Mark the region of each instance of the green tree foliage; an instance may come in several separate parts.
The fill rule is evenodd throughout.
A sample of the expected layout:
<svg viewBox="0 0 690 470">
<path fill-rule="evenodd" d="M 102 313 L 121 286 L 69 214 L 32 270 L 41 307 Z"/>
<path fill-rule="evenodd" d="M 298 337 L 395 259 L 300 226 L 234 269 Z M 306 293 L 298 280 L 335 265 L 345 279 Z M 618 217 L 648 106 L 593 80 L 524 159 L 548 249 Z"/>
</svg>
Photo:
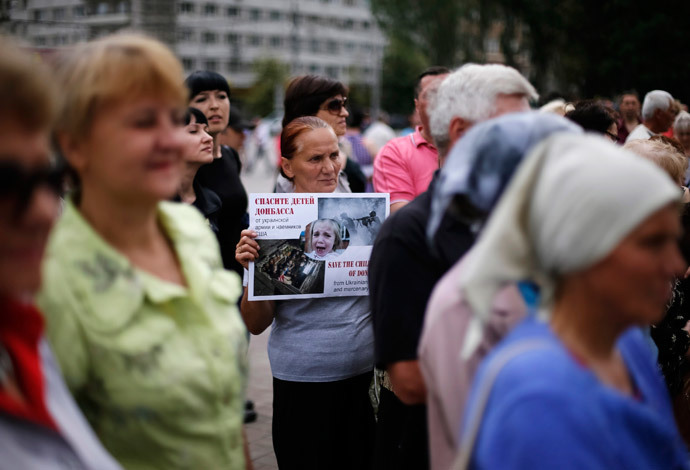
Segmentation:
<svg viewBox="0 0 690 470">
<path fill-rule="evenodd" d="M 415 45 L 400 38 L 391 37 L 385 52 L 382 73 L 382 95 L 381 100 L 382 108 L 390 113 L 409 114 L 414 110 L 414 86 L 417 77 L 428 65 L 428 60 L 422 52 Z"/>
<path fill-rule="evenodd" d="M 543 94 L 554 89 L 584 97 L 613 96 L 626 89 L 635 88 L 641 93 L 657 88 L 665 89 L 686 102 L 690 101 L 690 90 L 687 83 L 690 72 L 690 52 L 685 40 L 690 8 L 690 2 L 651 2 L 639 0 L 487 0 L 371 0 L 374 11 L 384 31 L 415 45 L 427 63 L 456 66 L 465 61 L 484 61 L 483 42 L 491 24 L 498 22 L 504 26 L 500 42 L 507 63 L 516 66 L 516 55 L 525 52 L 529 55 L 530 67 L 529 78 Z M 384 90 L 389 85 L 384 74 Z"/>
<path fill-rule="evenodd" d="M 458 22 L 461 16 L 463 5 L 462 1 L 442 0 L 371 0 L 372 9 L 382 28 L 390 36 L 395 36 L 406 43 L 415 45 L 419 50 L 423 51 L 430 62 L 439 65 L 452 65 L 455 61 L 459 45 L 459 32 Z"/>
<path fill-rule="evenodd" d="M 256 75 L 255 81 L 250 90 L 247 97 L 247 104 L 252 114 L 260 116 L 267 116 L 274 108 L 274 102 L 276 87 L 284 87 L 289 75 L 289 69 L 287 65 L 274 58 L 264 58 L 256 61 L 253 66 Z"/>
</svg>

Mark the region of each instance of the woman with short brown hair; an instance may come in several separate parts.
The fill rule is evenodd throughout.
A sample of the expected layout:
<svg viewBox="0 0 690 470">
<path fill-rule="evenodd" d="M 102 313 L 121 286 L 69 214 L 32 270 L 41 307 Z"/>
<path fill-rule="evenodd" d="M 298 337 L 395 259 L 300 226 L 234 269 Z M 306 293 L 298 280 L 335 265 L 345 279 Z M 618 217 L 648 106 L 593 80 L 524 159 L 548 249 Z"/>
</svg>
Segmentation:
<svg viewBox="0 0 690 470">
<path fill-rule="evenodd" d="M 246 365 L 246 331 L 235 305 L 241 289 L 238 276 L 223 269 L 217 242 L 199 211 L 186 205 L 168 202 L 180 188 L 185 164 L 183 119 L 187 97 L 180 63 L 168 48 L 156 40 L 138 35 L 115 35 L 73 47 L 61 64 L 57 75 L 65 97 L 56 136 L 62 153 L 79 178 L 78 196 L 70 197 L 50 240 L 40 301 L 48 321 L 48 333 L 71 391 L 107 449 L 127 469 L 245 468 L 242 427 Z"/>
</svg>

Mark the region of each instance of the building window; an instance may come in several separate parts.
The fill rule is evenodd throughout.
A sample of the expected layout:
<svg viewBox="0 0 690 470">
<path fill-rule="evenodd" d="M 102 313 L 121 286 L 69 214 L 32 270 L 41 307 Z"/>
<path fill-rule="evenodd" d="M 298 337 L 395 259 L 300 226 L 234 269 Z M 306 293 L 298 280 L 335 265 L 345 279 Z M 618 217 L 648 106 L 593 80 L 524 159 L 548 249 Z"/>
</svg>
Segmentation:
<svg viewBox="0 0 690 470">
<path fill-rule="evenodd" d="M 368 30 L 369 29 L 371 25 L 369 21 L 363 21 L 362 23 L 362 27 L 364 30 Z"/>
<path fill-rule="evenodd" d="M 240 61 L 236 58 L 231 58 L 227 63 L 227 70 L 232 73 L 236 73 L 241 71 L 241 65 Z"/>
<path fill-rule="evenodd" d="M 353 42 L 349 42 L 345 43 L 345 48 L 347 52 L 352 52 L 355 50 L 356 44 Z"/>
<path fill-rule="evenodd" d="M 33 11 L 32 16 L 34 21 L 42 21 L 46 20 L 46 11 L 44 10 L 38 9 Z"/>
<path fill-rule="evenodd" d="M 354 29 L 354 23 L 352 19 L 348 19 L 344 21 L 343 26 L 346 29 L 350 30 Z"/>
<path fill-rule="evenodd" d="M 193 58 L 188 57 L 184 57 L 181 59 L 183 67 L 186 70 L 190 70 L 195 68 L 195 62 Z"/>
<path fill-rule="evenodd" d="M 319 71 L 319 66 L 316 64 L 310 64 L 309 69 L 310 73 L 313 74 L 317 74 Z"/>
<path fill-rule="evenodd" d="M 216 72 L 218 69 L 218 61 L 213 59 L 208 59 L 210 60 L 205 60 L 204 65 L 204 69 L 210 71 Z"/>
<path fill-rule="evenodd" d="M 193 42 L 193 31 L 190 29 L 180 29 L 177 34 L 179 43 L 180 42 Z"/>
<path fill-rule="evenodd" d="M 240 11 L 239 8 L 235 7 L 228 7 L 226 10 L 226 15 L 230 17 L 235 17 L 239 16 Z"/>
<path fill-rule="evenodd" d="M 225 35 L 225 43 L 231 45 L 235 45 L 239 44 L 239 38 L 238 34 L 234 33 L 229 33 Z"/>
<path fill-rule="evenodd" d="M 278 48 L 282 46 L 282 38 L 279 36 L 274 36 L 270 38 L 270 45 L 275 48 Z"/>
<path fill-rule="evenodd" d="M 195 5 L 191 2 L 182 2 L 180 3 L 179 4 L 179 12 L 185 14 L 187 14 L 194 13 L 195 9 Z"/>
<path fill-rule="evenodd" d="M 270 13 L 270 17 L 269 15 L 271 21 L 280 21 L 282 18 L 282 14 L 280 11 L 276 10 L 272 10 Z"/>
<path fill-rule="evenodd" d="M 117 5 L 116 11 L 119 13 L 129 13 L 130 9 L 130 5 L 128 1 L 119 1 Z"/>
<path fill-rule="evenodd" d="M 250 9 L 249 12 L 249 16 L 250 20 L 255 21 L 259 21 L 261 17 L 261 11 L 258 9 Z"/>
<path fill-rule="evenodd" d="M 64 20 L 65 16 L 65 9 L 63 8 L 54 8 L 53 11 L 53 20 L 58 21 Z"/>
<path fill-rule="evenodd" d="M 336 54 L 338 51 L 338 46 L 336 42 L 332 40 L 329 40 L 327 43 L 327 52 L 330 54 Z"/>
<path fill-rule="evenodd" d="M 309 47 L 311 52 L 317 53 L 320 49 L 320 45 L 318 40 L 316 39 L 311 39 L 310 42 Z"/>
<path fill-rule="evenodd" d="M 207 44 L 213 44 L 217 43 L 217 34 L 213 32 L 204 32 L 202 35 L 202 43 Z"/>
<path fill-rule="evenodd" d="M 260 46 L 262 43 L 262 37 L 257 35 L 253 35 L 248 37 L 248 41 L 250 46 Z"/>
<path fill-rule="evenodd" d="M 357 2 L 355 1 L 357 0 L 343 0 L 344 5 L 349 6 L 355 6 Z"/>
<path fill-rule="evenodd" d="M 46 38 L 43 36 L 36 36 L 34 39 L 34 44 L 37 46 L 46 46 Z"/>
<path fill-rule="evenodd" d="M 338 67 L 334 66 L 328 66 L 325 68 L 325 72 L 327 76 L 333 78 L 337 78 L 338 74 Z"/>
<path fill-rule="evenodd" d="M 77 5 L 79 6 L 74 6 L 72 9 L 72 13 L 73 17 L 77 18 L 78 17 L 83 17 L 85 14 L 85 10 L 83 5 Z"/>
<path fill-rule="evenodd" d="M 217 14 L 217 5 L 212 3 L 208 3 L 204 5 L 204 14 L 207 16 L 213 16 Z"/>
<path fill-rule="evenodd" d="M 110 13 L 110 6 L 108 3 L 104 2 L 99 2 L 96 8 L 96 12 L 98 15 L 102 15 Z"/>
</svg>

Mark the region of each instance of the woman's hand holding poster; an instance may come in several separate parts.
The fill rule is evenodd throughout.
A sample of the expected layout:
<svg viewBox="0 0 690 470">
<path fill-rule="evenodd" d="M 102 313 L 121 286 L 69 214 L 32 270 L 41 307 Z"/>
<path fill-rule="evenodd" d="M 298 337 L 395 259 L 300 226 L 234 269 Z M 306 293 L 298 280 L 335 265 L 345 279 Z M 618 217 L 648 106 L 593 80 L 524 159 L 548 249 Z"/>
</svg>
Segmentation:
<svg viewBox="0 0 690 470">
<path fill-rule="evenodd" d="M 339 193 L 272 193 L 268 194 L 251 194 L 249 208 L 250 228 L 259 233 L 256 239 L 260 246 L 259 258 L 249 265 L 249 300 L 285 299 L 368 295 L 368 263 L 374 241 L 381 225 L 389 213 L 389 195 L 373 193 L 361 194 Z"/>
</svg>

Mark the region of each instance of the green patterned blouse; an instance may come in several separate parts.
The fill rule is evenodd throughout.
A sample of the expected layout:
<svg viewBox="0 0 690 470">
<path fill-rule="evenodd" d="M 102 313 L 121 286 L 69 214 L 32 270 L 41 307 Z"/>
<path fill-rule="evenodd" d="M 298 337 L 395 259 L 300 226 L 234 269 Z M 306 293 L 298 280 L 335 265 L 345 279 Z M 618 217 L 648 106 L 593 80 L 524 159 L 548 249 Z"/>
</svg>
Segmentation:
<svg viewBox="0 0 690 470">
<path fill-rule="evenodd" d="M 45 263 L 39 304 L 47 319 L 47 332 L 67 383 L 89 421 L 105 446 L 125 468 L 134 470 L 173 469 L 239 469 L 245 466 L 241 431 L 246 380 L 246 331 L 236 305 L 242 290 L 238 275 L 222 269 L 217 241 L 202 217 L 192 206 L 165 202 L 159 205 L 159 220 L 175 248 L 188 288 L 164 281 L 135 267 L 95 232 L 70 201 L 51 236 Z"/>
</svg>

